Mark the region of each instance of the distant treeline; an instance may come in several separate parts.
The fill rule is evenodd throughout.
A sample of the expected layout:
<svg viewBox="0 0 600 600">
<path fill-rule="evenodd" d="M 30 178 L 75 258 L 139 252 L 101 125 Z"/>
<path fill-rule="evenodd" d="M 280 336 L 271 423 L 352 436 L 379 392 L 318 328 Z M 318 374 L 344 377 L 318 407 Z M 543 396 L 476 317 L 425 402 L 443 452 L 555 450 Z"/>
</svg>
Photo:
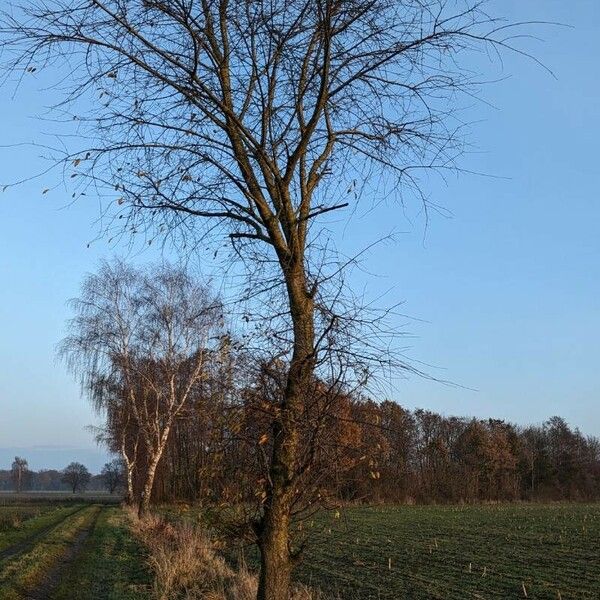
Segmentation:
<svg viewBox="0 0 600 600">
<path fill-rule="evenodd" d="M 339 499 L 400 502 L 442 502 L 508 500 L 583 500 L 600 498 L 600 441 L 572 429 L 561 417 L 553 417 L 540 426 L 519 427 L 496 419 L 482 420 L 442 416 L 426 410 L 409 411 L 389 401 L 378 404 L 370 400 L 346 400 L 349 419 L 338 421 L 336 444 L 342 439 L 362 455 L 342 481 L 335 481 L 336 466 L 332 464 L 332 480 L 322 482 L 327 492 Z M 218 499 L 232 494 L 232 489 L 254 476 L 245 445 L 236 444 L 227 429 L 207 426 L 207 414 L 190 410 L 185 418 L 178 420 L 156 475 L 154 497 L 158 500 L 179 500 Z M 24 491 L 71 491 L 71 485 L 64 481 L 64 471 L 49 469 L 24 472 L 22 487 Z M 15 490 L 14 470 L 0 470 L 0 491 Z M 106 490 L 106 475 L 92 475 L 87 486 L 88 491 Z"/>
<path fill-rule="evenodd" d="M 71 491 L 71 486 L 67 483 L 63 482 L 64 472 L 52 469 L 35 471 L 28 470 L 24 473 L 22 491 Z M 12 470 L 0 470 L 0 491 L 10 491 L 15 490 L 14 474 Z M 100 475 L 93 475 L 90 480 L 86 489 L 90 491 L 100 491 L 105 489 L 104 478 Z"/>
<path fill-rule="evenodd" d="M 335 453 L 329 455 L 330 472 L 325 469 L 321 482 L 324 495 L 346 501 L 433 502 L 539 500 L 584 500 L 600 498 L 600 441 L 571 428 L 561 417 L 553 417 L 540 426 L 521 427 L 496 419 L 483 420 L 442 416 L 426 410 L 409 411 L 390 401 L 352 400 L 345 398 L 343 411 L 338 406 L 335 427 L 330 437 L 331 448 L 351 448 L 355 464 L 343 470 L 335 462 Z M 178 420 L 157 473 L 154 494 L 160 500 L 193 500 L 207 496 L 216 500 L 232 496 L 260 473 L 246 443 L 239 444 L 216 413 L 214 423 L 207 422 L 207 412 L 195 412 L 191 406 L 184 418 Z M 262 429 L 259 416 L 243 421 L 252 428 L 259 448 Z M 340 460 L 351 461 L 346 452 Z"/>
<path fill-rule="evenodd" d="M 15 457 L 10 470 L 0 470 L 0 491 L 31 492 L 81 492 L 86 491 L 97 492 L 106 490 L 112 493 L 122 488 L 123 480 L 123 466 L 121 461 L 116 459 L 104 465 L 101 474 L 92 475 L 82 463 L 72 462 L 62 470 L 44 469 L 36 472 L 29 469 L 27 460 L 23 457 Z"/>
</svg>

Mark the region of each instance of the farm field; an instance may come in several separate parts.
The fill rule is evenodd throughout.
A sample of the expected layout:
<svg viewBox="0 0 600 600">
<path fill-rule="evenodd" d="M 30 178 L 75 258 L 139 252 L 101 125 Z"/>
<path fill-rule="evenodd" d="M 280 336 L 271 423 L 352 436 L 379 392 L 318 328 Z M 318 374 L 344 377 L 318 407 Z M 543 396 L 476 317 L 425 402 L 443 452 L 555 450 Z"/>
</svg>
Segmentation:
<svg viewBox="0 0 600 600">
<path fill-rule="evenodd" d="M 64 504 L 97 502 L 103 504 L 119 504 L 122 498 L 117 494 L 112 494 L 94 491 L 90 492 L 78 492 L 74 494 L 62 491 L 29 491 L 18 493 L 12 492 L 0 491 L 0 508 L 4 506 L 19 504 L 31 504 L 35 503 L 48 504 L 52 505 L 58 503 Z"/>
<path fill-rule="evenodd" d="M 323 514 L 304 524 L 301 534 L 311 538 L 297 579 L 324 592 L 326 598 L 347 600 L 461 598 L 599 599 L 600 593 L 600 504 L 507 505 L 452 507 L 361 507 Z M 62 503 L 58 500 L 44 504 L 19 502 L 0 504 L 0 598 L 9 600 L 34 597 L 56 600 L 139 600 L 152 597 L 152 577 L 148 571 L 145 551 L 129 532 L 125 513 L 118 506 L 96 503 Z M 168 511 L 173 519 L 178 515 L 195 520 L 199 512 L 194 509 Z M 246 557 L 251 566 L 254 558 L 251 552 Z"/>
<path fill-rule="evenodd" d="M 299 575 L 303 581 L 343 598 L 360 599 L 453 599 L 476 598 L 600 599 L 600 504 L 549 504 L 545 505 L 507 504 L 494 506 L 442 507 L 419 506 L 346 509 L 337 519 L 334 512 L 323 515 L 310 524 L 312 543 L 307 550 Z"/>
</svg>

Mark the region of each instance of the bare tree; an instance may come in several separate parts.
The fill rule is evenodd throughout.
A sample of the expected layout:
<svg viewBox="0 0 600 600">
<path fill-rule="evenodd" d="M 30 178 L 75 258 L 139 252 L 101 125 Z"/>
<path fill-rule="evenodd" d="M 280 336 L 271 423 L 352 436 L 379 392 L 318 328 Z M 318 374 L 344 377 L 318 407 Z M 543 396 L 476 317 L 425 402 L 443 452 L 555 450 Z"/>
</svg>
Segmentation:
<svg viewBox="0 0 600 600">
<path fill-rule="evenodd" d="M 25 483 L 26 478 L 29 471 L 28 467 L 28 463 L 26 459 L 17 456 L 14 460 L 11 467 L 11 478 L 16 492 L 19 493 L 21 492 Z"/>
<path fill-rule="evenodd" d="M 107 199 L 128 232 L 152 236 L 167 232 L 187 246 L 223 235 L 231 241 L 230 260 L 252 277 L 245 294 L 258 306 L 260 293 L 269 290 L 270 337 L 286 341 L 287 373 L 274 413 L 268 486 L 257 532 L 262 559 L 258 598 L 273 600 L 287 599 L 292 569 L 290 522 L 301 450 L 299 425 L 305 396 L 322 361 L 321 342 L 346 315 L 338 279 L 346 261 L 330 251 L 325 216 L 352 207 L 371 194 L 401 198 L 401 190 L 418 190 L 418 172 L 425 168 L 449 169 L 460 150 L 461 123 L 453 114 L 458 93 L 474 93 L 477 80 L 460 66 L 460 59 L 473 49 L 493 50 L 508 48 L 514 32 L 485 14 L 478 0 L 284 0 L 231 2 L 227 0 L 33 0 L 4 13 L 0 27 L 1 43 L 10 71 L 20 76 L 59 63 L 61 87 L 72 84 L 59 110 L 73 109 L 83 147 L 60 158 L 68 181 L 80 182 L 74 193 L 95 193 Z M 356 349 L 350 356 L 361 369 L 370 362 Z"/>
<path fill-rule="evenodd" d="M 91 475 L 88 470 L 83 464 L 76 462 L 72 462 L 64 469 L 61 481 L 64 483 L 69 485 L 72 490 L 73 495 L 78 491 L 85 491 L 91 479 Z"/>
<path fill-rule="evenodd" d="M 101 475 L 105 485 L 110 494 L 114 493 L 116 489 L 123 485 L 124 466 L 123 461 L 119 459 L 115 459 L 106 463 L 102 469 Z"/>
<path fill-rule="evenodd" d="M 96 275 L 90 275 L 83 284 L 81 297 L 72 302 L 76 315 L 70 323 L 71 334 L 64 340 L 61 351 L 72 368 L 80 374 L 85 388 L 97 408 L 107 412 L 108 438 L 119 443 L 128 471 L 128 486 L 131 493 L 131 473 L 139 457 L 138 445 L 140 440 L 144 444 L 146 465 L 139 507 L 140 517 L 148 510 L 156 469 L 164 451 L 174 422 L 182 412 L 193 392 L 203 382 L 211 344 L 219 340 L 223 325 L 222 306 L 206 286 L 199 283 L 183 270 L 167 266 L 145 269 L 135 269 L 117 261 L 112 264 L 104 263 Z"/>
</svg>

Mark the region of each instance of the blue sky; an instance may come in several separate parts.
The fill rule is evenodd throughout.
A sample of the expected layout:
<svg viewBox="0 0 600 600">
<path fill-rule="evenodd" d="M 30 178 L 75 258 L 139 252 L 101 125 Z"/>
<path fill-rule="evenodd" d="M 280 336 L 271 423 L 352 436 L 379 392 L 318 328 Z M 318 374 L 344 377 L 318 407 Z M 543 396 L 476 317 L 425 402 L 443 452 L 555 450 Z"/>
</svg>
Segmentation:
<svg viewBox="0 0 600 600">
<path fill-rule="evenodd" d="M 426 408 L 448 414 L 501 417 L 519 423 L 538 423 L 557 413 L 588 434 L 600 435 L 598 344 L 600 337 L 600 212 L 597 188 L 597 141 L 600 136 L 600 2 L 590 1 L 531 0 L 524 2 L 494 0 L 489 8 L 514 20 L 548 20 L 570 24 L 572 28 L 543 27 L 535 30 L 546 40 L 531 47 L 555 73 L 556 80 L 527 60 L 508 56 L 502 65 L 484 65 L 490 78 L 508 77 L 485 88 L 483 96 L 492 106 L 476 103 L 464 115 L 472 123 L 470 141 L 476 146 L 461 164 L 467 169 L 495 176 L 453 175 L 447 183 L 430 177 L 425 188 L 432 200 L 450 210 L 451 218 L 433 215 L 426 231 L 421 218 L 407 219 L 396 205 L 384 206 L 347 228 L 341 246 L 356 249 L 390 231 L 401 232 L 396 243 L 373 250 L 366 265 L 378 276 L 368 282 L 370 292 L 390 290 L 390 299 L 404 299 L 404 311 L 413 318 L 410 356 L 430 365 L 429 372 L 469 388 L 449 387 L 414 377 L 400 384 L 393 397 L 405 406 Z M 69 374 L 55 359 L 55 346 L 64 334 L 68 298 L 77 294 L 80 280 L 103 257 L 128 252 L 103 240 L 87 245 L 97 234 L 98 207 L 93 197 L 65 209 L 69 195 L 57 189 L 42 196 L 43 182 L 31 182 L 0 195 L 0 447 L 65 446 L 87 458 L 95 443 L 85 427 L 96 420 Z M 3 89 L 0 99 L 0 145 L 39 141 L 44 124 L 33 117 L 41 112 L 47 97 L 35 92 L 44 82 L 31 80 L 13 100 Z M 24 147 L 0 150 L 0 184 L 35 170 L 41 163 L 38 151 Z M 130 257 L 141 262 L 156 258 L 147 252 Z"/>
</svg>

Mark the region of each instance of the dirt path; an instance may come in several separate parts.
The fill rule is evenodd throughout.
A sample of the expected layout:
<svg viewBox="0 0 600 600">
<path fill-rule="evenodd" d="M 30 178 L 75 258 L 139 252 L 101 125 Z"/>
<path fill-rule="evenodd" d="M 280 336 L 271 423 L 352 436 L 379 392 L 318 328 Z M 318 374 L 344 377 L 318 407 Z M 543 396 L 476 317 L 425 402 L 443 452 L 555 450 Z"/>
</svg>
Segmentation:
<svg viewBox="0 0 600 600">
<path fill-rule="evenodd" d="M 86 508 L 86 506 L 82 506 L 64 515 L 58 520 L 41 529 L 34 531 L 32 535 L 19 542 L 8 547 L 1 551 L 0 552 L 0 562 L 10 558 L 12 558 L 29 551 L 54 528 L 58 527 L 67 520 Z"/>
<path fill-rule="evenodd" d="M 105 507 L 99 507 L 90 522 L 85 525 L 77 534 L 73 542 L 59 560 L 45 576 L 43 580 L 35 590 L 27 592 L 24 596 L 24 600 L 49 600 L 60 582 L 61 576 L 75 561 L 82 551 L 86 541 L 93 531 L 100 515 Z"/>
</svg>

